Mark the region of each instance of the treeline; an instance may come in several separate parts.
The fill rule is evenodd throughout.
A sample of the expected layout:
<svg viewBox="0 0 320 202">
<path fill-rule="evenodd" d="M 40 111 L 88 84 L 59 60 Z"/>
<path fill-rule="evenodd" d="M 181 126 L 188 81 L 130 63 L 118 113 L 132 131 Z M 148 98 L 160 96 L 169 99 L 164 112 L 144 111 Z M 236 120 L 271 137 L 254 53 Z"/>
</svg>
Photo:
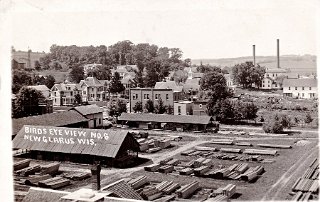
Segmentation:
<svg viewBox="0 0 320 202">
<path fill-rule="evenodd" d="M 104 45 L 96 46 L 84 46 L 80 47 L 75 45 L 69 46 L 62 46 L 52 45 L 48 54 L 40 59 L 41 68 L 46 69 L 54 67 L 58 70 L 58 63 L 63 63 L 73 70 L 74 75 L 70 75 L 71 78 L 75 83 L 84 78 L 80 71 L 84 64 L 98 63 L 104 65 L 105 69 L 111 69 L 118 65 L 137 65 L 138 70 L 133 70 L 136 74 L 135 82 L 136 86 L 143 87 L 153 87 L 157 81 L 160 81 L 169 75 L 169 70 L 176 70 L 184 68 L 186 66 L 190 65 L 190 59 L 183 61 L 182 58 L 182 51 L 178 48 L 159 47 L 156 45 L 145 43 L 135 44 L 130 41 L 126 40 L 117 43 L 108 47 Z M 53 62 L 56 65 L 52 65 Z"/>
</svg>

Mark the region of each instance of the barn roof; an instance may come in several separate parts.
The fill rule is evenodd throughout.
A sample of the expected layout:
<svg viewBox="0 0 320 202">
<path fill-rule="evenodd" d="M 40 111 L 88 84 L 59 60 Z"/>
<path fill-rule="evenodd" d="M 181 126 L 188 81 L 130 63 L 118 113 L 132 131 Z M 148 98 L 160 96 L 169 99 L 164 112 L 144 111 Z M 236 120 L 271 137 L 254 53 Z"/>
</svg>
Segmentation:
<svg viewBox="0 0 320 202">
<path fill-rule="evenodd" d="M 158 89 L 171 89 L 175 92 L 181 92 L 183 88 L 183 86 L 181 86 L 177 85 L 175 81 L 166 81 L 164 82 L 156 82 L 155 87 L 153 88 Z"/>
<path fill-rule="evenodd" d="M 55 190 L 39 188 L 31 187 L 25 197 L 23 198 L 22 202 L 29 202 L 40 201 L 51 202 L 55 202 L 59 201 L 60 198 L 70 193 L 68 192 Z"/>
<path fill-rule="evenodd" d="M 171 123 L 181 123 L 200 124 L 209 124 L 211 120 L 211 116 L 201 116 L 181 115 L 176 115 L 156 114 L 146 114 L 142 113 L 140 114 L 137 113 L 133 114 L 129 113 L 122 113 L 118 120 L 123 121 L 133 121 L 148 122 L 152 122 Z"/>
<path fill-rule="evenodd" d="M 31 125 L 29 124 L 36 125 L 40 125 L 47 126 L 45 125 L 56 126 L 65 126 L 82 122 L 89 121 L 79 113 L 76 111 L 62 111 L 64 112 L 50 113 L 36 116 L 32 116 L 15 119 L 12 119 L 13 129 L 13 134 L 17 134 L 21 128 L 25 125 Z"/>
<path fill-rule="evenodd" d="M 283 87 L 317 87 L 317 79 L 311 78 L 299 78 L 297 79 L 284 79 L 283 83 Z"/>
<path fill-rule="evenodd" d="M 127 131 L 94 129 L 74 128 L 43 126 L 35 126 L 25 125 L 18 133 L 13 140 L 13 148 L 20 149 L 26 149 L 36 151 L 56 152 L 69 154 L 84 154 L 98 156 L 109 157 L 113 158 L 116 157 L 120 149 L 126 138 L 132 138 L 129 146 L 132 149 L 137 151 L 139 149 L 139 145 L 133 137 Z M 59 131 L 62 131 L 57 135 Z M 55 140 L 54 138 L 59 138 Z"/>
<path fill-rule="evenodd" d="M 31 86 L 26 86 L 29 88 L 35 89 L 39 91 L 49 91 L 50 89 L 45 85 L 35 85 Z"/>
<path fill-rule="evenodd" d="M 103 108 L 102 110 L 98 105 L 95 104 L 91 105 L 78 106 L 71 109 L 75 110 L 81 114 L 85 116 L 85 115 L 92 114 L 102 113 L 103 112 Z"/>
<path fill-rule="evenodd" d="M 120 197 L 123 198 L 131 199 L 142 200 L 142 197 L 127 183 L 122 179 L 118 181 L 117 181 L 106 186 L 101 189 L 103 191 L 109 191 L 114 193 Z"/>
</svg>

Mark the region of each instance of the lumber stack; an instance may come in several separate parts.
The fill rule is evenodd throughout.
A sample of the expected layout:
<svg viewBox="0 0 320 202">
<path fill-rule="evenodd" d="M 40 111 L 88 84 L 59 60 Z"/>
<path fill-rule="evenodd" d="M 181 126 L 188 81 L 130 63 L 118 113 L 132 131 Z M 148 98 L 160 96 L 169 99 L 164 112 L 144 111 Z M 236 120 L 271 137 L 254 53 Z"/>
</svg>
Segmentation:
<svg viewBox="0 0 320 202">
<path fill-rule="evenodd" d="M 213 140 L 209 143 L 216 144 L 227 145 L 231 145 L 235 142 L 231 139 L 215 139 Z"/>
<path fill-rule="evenodd" d="M 148 187 L 150 188 L 143 189 L 142 193 L 141 191 L 141 196 L 145 199 L 150 201 L 153 200 L 154 200 L 161 197 L 162 196 L 162 192 L 161 192 L 157 189 L 154 187 Z"/>
<path fill-rule="evenodd" d="M 161 166 L 159 169 L 159 172 L 164 173 L 171 173 L 174 169 L 174 167 L 170 165 L 163 165 L 165 166 Z"/>
<path fill-rule="evenodd" d="M 258 176 L 259 175 L 263 173 L 264 172 L 264 168 L 261 166 L 258 166 L 254 167 L 250 167 L 246 172 L 241 175 L 240 176 L 240 177 L 242 180 L 250 182 L 251 181 L 257 178 Z"/>
<path fill-rule="evenodd" d="M 145 142 L 140 142 L 142 143 L 138 143 L 140 144 L 139 148 L 141 152 L 144 152 L 148 150 L 149 148 L 149 144 Z"/>
<path fill-rule="evenodd" d="M 24 184 L 29 185 L 37 185 L 39 181 L 43 181 L 44 180 L 49 179 L 52 177 L 48 174 L 44 175 L 30 175 L 24 182 Z"/>
<path fill-rule="evenodd" d="M 202 176 L 202 175 L 210 170 L 210 167 L 208 166 L 202 166 L 194 169 L 194 174 L 197 176 Z"/>
<path fill-rule="evenodd" d="M 193 164 L 194 167 L 200 167 L 202 164 L 206 159 L 206 158 L 201 157 L 197 159 L 196 159 Z"/>
<path fill-rule="evenodd" d="M 299 178 L 296 182 L 292 188 L 293 191 L 298 191 L 307 192 L 316 193 L 318 191 L 319 187 L 318 180 L 313 180 L 301 178 Z"/>
<path fill-rule="evenodd" d="M 193 148 L 195 148 L 195 150 L 200 151 L 216 151 L 216 148 L 212 147 L 197 146 Z"/>
<path fill-rule="evenodd" d="M 153 153 L 157 152 L 161 150 L 161 147 L 153 147 L 155 148 L 150 148 L 146 151 L 149 153 Z"/>
<path fill-rule="evenodd" d="M 196 150 L 187 150 L 182 152 L 181 151 L 181 155 L 188 156 Z"/>
<path fill-rule="evenodd" d="M 137 189 L 143 186 L 148 183 L 147 177 L 145 176 L 139 176 L 139 177 L 132 179 L 127 183 L 131 185 L 133 189 Z"/>
<path fill-rule="evenodd" d="M 194 169 L 190 168 L 185 168 L 179 171 L 180 176 L 181 175 L 191 175 L 194 171 Z"/>
<path fill-rule="evenodd" d="M 249 142 L 239 142 L 235 143 L 235 145 L 240 146 L 254 146 Z"/>
<path fill-rule="evenodd" d="M 170 196 L 166 196 L 153 200 L 155 202 L 166 202 L 171 201 L 176 197 L 173 195 L 168 195 Z"/>
<path fill-rule="evenodd" d="M 292 146 L 290 145 L 283 145 L 269 144 L 258 144 L 256 145 L 260 147 L 273 148 L 288 149 L 292 148 Z"/>
<path fill-rule="evenodd" d="M 219 194 L 219 195 L 214 196 L 216 197 L 210 198 L 207 200 L 205 201 L 209 202 L 213 202 L 226 201 L 228 200 L 228 196 Z"/>
<path fill-rule="evenodd" d="M 165 164 L 170 165 L 171 165 L 175 166 L 179 164 L 180 164 L 180 160 L 177 159 L 173 159 L 171 160 Z"/>
<path fill-rule="evenodd" d="M 227 196 L 229 198 L 233 196 L 235 194 L 236 190 L 236 185 L 230 184 L 227 185 L 227 186 L 222 189 L 222 194 Z"/>
<path fill-rule="evenodd" d="M 184 185 L 178 190 L 176 192 L 179 198 L 185 198 L 183 199 L 187 198 L 192 195 L 195 191 L 199 189 L 199 183 L 197 182 L 194 182 Z"/>
<path fill-rule="evenodd" d="M 32 166 L 21 169 L 15 172 L 17 173 L 17 174 L 21 176 L 25 176 L 34 175 L 35 173 L 40 171 L 41 170 L 41 166 L 37 164 L 37 165 Z"/>
<path fill-rule="evenodd" d="M 170 157 L 171 158 L 168 158 L 164 160 L 160 161 L 160 165 L 164 165 L 168 163 L 170 161 L 174 159 Z"/>
<path fill-rule="evenodd" d="M 48 174 L 53 175 L 57 173 L 59 171 L 60 163 L 52 163 L 47 165 L 41 166 L 41 170 L 40 174 Z"/>
<path fill-rule="evenodd" d="M 91 174 L 90 173 L 86 173 L 78 172 L 76 173 L 72 173 L 64 174 L 64 176 L 65 178 L 73 180 L 78 181 L 89 178 L 90 176 L 91 178 Z"/>
<path fill-rule="evenodd" d="M 146 171 L 155 172 L 159 170 L 157 169 L 159 169 L 161 165 L 159 164 L 152 164 L 154 165 L 145 166 L 144 169 Z"/>
<path fill-rule="evenodd" d="M 273 156 L 277 155 L 277 150 L 270 150 L 254 149 L 246 149 L 242 152 L 245 154 L 254 155 L 275 155 Z"/>
<path fill-rule="evenodd" d="M 159 147 L 163 149 L 168 147 L 171 146 L 171 142 L 170 139 L 162 139 L 164 140 L 160 140 L 159 145 Z"/>
<path fill-rule="evenodd" d="M 59 188 L 66 186 L 70 184 L 70 180 L 60 177 L 53 177 L 55 178 L 46 179 L 48 180 L 39 181 L 38 184 L 40 187 L 56 189 Z"/>
<path fill-rule="evenodd" d="M 156 185 L 156 186 L 154 187 L 160 191 L 162 191 L 173 184 L 173 181 L 162 181 L 162 182 Z"/>
<path fill-rule="evenodd" d="M 29 166 L 31 161 L 30 159 L 25 159 L 14 163 L 13 168 L 14 171 L 20 170 Z"/>
<path fill-rule="evenodd" d="M 231 148 L 220 148 L 221 153 L 222 152 L 233 153 L 241 153 L 241 149 Z"/>
</svg>

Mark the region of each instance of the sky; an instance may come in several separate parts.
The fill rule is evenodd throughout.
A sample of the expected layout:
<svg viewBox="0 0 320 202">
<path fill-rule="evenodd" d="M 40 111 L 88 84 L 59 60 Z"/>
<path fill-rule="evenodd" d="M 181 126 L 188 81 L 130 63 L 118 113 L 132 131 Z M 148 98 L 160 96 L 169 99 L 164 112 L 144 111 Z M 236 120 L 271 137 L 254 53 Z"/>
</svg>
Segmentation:
<svg viewBox="0 0 320 202">
<path fill-rule="evenodd" d="M 114 1 L 76 1 L 72 0 L 66 1 L 26 0 L 24 1 L 13 1 L 10 5 L 8 11 L 11 29 L 11 41 L 16 50 L 27 50 L 28 46 L 32 51 L 43 51 L 48 52 L 52 44 L 85 46 L 90 45 L 111 45 L 122 40 L 131 40 L 134 44 L 141 43 L 149 43 L 172 48 L 177 47 L 183 51 L 183 58 L 199 59 L 210 58 L 223 58 L 247 56 L 252 55 L 252 45 L 256 44 L 256 55 L 276 55 L 276 39 L 280 39 L 280 55 L 297 54 L 316 54 L 316 31 L 317 8 L 319 8 L 319 1 L 315 0 L 230 0 L 226 1 L 218 0 L 208 0 L 162 1 L 144 0 L 126 1 L 122 0 Z"/>
</svg>

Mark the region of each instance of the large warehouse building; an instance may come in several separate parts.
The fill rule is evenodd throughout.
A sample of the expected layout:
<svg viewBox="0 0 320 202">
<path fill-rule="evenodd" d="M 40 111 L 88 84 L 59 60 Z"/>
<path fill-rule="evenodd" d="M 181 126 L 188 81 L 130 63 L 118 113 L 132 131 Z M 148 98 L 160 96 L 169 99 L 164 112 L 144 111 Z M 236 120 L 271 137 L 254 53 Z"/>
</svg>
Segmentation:
<svg viewBox="0 0 320 202">
<path fill-rule="evenodd" d="M 98 161 L 103 165 L 121 167 L 134 162 L 134 161 L 138 156 L 139 144 L 131 134 L 126 131 L 77 128 L 54 127 L 48 126 L 38 126 L 24 125 L 13 140 L 13 149 L 20 149 L 27 150 L 30 157 L 38 159 L 43 159 L 60 161 L 64 160 L 85 163 L 93 163 Z"/>
</svg>

